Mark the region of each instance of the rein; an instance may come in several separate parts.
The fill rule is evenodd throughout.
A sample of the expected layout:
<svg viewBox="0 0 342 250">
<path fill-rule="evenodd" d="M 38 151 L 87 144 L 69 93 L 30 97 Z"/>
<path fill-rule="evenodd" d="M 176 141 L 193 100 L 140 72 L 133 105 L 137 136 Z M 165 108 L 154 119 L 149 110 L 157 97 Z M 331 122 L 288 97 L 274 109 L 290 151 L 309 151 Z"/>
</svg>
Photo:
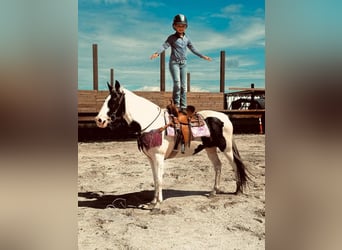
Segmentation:
<svg viewBox="0 0 342 250">
<path fill-rule="evenodd" d="M 147 129 L 156 121 L 159 116 L 161 112 L 161 108 L 159 107 L 158 106 L 159 110 L 159 113 L 158 114 L 152 122 L 146 127 L 139 132 L 142 133 L 143 132 Z"/>
</svg>

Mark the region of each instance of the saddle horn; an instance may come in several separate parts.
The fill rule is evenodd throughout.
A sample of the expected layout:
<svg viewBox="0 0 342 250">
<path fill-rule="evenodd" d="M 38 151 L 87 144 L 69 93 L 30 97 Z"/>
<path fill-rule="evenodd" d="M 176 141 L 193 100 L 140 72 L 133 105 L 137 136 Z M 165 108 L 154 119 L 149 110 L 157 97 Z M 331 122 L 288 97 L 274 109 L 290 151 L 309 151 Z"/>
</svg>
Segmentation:
<svg viewBox="0 0 342 250">
<path fill-rule="evenodd" d="M 174 104 L 173 100 L 171 98 L 170 100 L 170 104 L 168 104 L 166 108 L 167 108 L 168 113 L 174 115 L 176 117 L 178 117 L 178 109 Z"/>
</svg>

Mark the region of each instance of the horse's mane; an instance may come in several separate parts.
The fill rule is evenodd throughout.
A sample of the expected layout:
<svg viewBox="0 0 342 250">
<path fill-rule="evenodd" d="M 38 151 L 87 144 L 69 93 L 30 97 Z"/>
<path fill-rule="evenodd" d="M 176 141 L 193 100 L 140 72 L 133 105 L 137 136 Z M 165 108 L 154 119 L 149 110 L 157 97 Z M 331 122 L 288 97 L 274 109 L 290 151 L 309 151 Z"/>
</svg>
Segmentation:
<svg viewBox="0 0 342 250">
<path fill-rule="evenodd" d="M 159 106 L 151 101 L 143 97 L 138 95 L 131 91 L 125 88 L 120 89 L 125 93 L 126 97 L 126 113 L 125 118 L 129 125 L 134 119 L 135 121 L 139 120 L 144 121 L 148 118 L 149 114 L 143 111 L 151 110 L 155 109 L 157 111 L 159 108 Z M 142 124 L 139 125 L 143 126 Z"/>
<path fill-rule="evenodd" d="M 131 91 L 125 88 L 122 88 L 123 92 L 127 94 L 127 93 L 129 94 L 138 100 L 140 100 L 144 102 L 145 103 L 152 104 L 150 105 L 158 106 L 158 105 L 147 99 L 139 95 L 138 95 Z"/>
</svg>

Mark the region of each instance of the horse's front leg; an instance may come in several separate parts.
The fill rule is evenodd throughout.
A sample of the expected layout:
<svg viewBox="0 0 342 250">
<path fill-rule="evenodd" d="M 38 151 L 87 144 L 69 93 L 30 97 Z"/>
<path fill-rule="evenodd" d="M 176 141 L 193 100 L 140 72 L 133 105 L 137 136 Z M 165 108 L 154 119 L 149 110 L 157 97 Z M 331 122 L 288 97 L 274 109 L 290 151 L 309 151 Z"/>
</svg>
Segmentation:
<svg viewBox="0 0 342 250">
<path fill-rule="evenodd" d="M 149 203 L 141 206 L 142 208 L 147 209 L 151 209 L 158 208 L 163 200 L 162 189 L 163 180 L 164 168 L 164 155 L 160 154 L 156 154 L 151 156 L 151 159 L 149 156 L 149 159 L 153 175 L 154 184 L 154 188 L 155 188 L 153 200 Z"/>
<path fill-rule="evenodd" d="M 153 174 L 154 186 L 154 195 L 153 199 L 151 203 L 157 204 L 162 202 L 163 200 L 163 185 L 164 165 L 164 156 L 161 157 L 160 155 L 154 155 L 156 156 L 152 158 L 152 162 L 151 165 Z"/>
<path fill-rule="evenodd" d="M 163 196 L 162 191 L 163 187 L 162 186 L 163 182 L 164 166 L 164 155 L 158 154 L 157 154 L 153 160 L 154 161 L 153 168 L 154 176 L 155 192 L 153 201 L 158 205 L 163 201 Z"/>
</svg>

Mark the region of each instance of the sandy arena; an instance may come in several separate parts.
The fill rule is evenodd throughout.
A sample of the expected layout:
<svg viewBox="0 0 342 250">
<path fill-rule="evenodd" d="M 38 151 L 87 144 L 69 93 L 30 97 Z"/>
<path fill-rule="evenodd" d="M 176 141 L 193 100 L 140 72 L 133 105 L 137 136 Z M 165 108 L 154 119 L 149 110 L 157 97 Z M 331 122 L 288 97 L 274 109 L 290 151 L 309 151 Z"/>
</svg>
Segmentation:
<svg viewBox="0 0 342 250">
<path fill-rule="evenodd" d="M 234 137 L 241 156 L 248 169 L 252 174 L 252 180 L 243 195 L 221 194 L 214 197 L 207 197 L 214 183 L 214 171 L 205 151 L 191 157 L 166 160 L 163 188 L 164 201 L 160 210 L 153 211 L 136 208 L 139 204 L 149 202 L 153 196 L 153 181 L 152 172 L 147 159 L 143 153 L 139 151 L 135 140 L 123 141 L 78 143 L 78 242 L 80 250 L 131 249 L 149 250 L 154 249 L 231 249 L 252 250 L 265 249 L 265 135 L 243 134 L 238 134 Z M 223 165 L 222 170 L 221 188 L 227 192 L 235 192 L 235 179 L 233 171 L 227 160 L 221 155 Z"/>
</svg>

